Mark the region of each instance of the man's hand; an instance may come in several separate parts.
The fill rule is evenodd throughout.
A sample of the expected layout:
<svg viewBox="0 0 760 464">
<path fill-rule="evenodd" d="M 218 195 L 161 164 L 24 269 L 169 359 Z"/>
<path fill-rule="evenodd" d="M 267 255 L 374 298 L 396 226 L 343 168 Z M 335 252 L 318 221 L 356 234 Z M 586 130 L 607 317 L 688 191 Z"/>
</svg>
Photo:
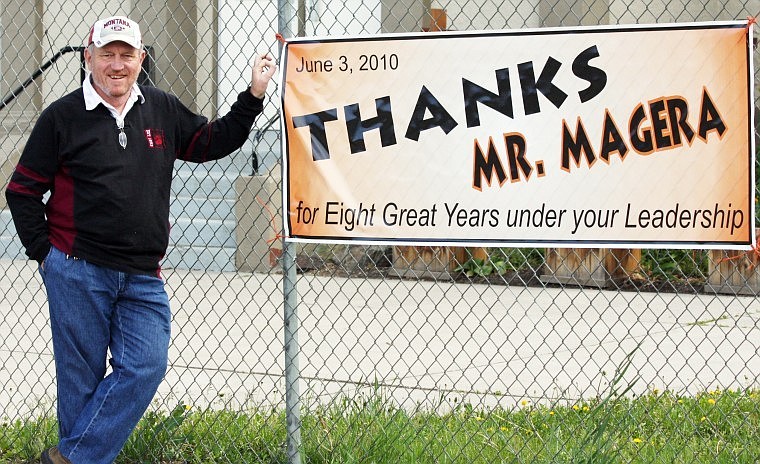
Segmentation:
<svg viewBox="0 0 760 464">
<path fill-rule="evenodd" d="M 255 55 L 252 70 L 251 86 L 250 91 L 253 96 L 260 99 L 264 98 L 268 85 L 272 78 L 276 70 L 276 64 L 274 58 L 268 53 Z"/>
</svg>

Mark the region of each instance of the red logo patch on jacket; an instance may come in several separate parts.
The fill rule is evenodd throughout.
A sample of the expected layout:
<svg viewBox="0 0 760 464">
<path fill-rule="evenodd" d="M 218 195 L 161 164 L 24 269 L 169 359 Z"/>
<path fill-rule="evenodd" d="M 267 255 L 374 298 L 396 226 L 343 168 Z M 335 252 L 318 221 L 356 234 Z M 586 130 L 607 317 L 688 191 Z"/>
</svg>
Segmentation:
<svg viewBox="0 0 760 464">
<path fill-rule="evenodd" d="M 164 143 L 164 133 L 162 129 L 147 129 L 144 131 L 149 148 L 154 148 L 161 149 L 165 148 Z"/>
</svg>

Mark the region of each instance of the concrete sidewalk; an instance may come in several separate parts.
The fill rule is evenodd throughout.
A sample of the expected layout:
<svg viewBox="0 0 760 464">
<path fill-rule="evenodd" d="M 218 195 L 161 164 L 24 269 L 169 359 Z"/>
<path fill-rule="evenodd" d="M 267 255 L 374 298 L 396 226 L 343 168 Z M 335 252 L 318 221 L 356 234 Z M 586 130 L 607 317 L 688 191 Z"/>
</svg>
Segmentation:
<svg viewBox="0 0 760 464">
<path fill-rule="evenodd" d="M 456 284 L 441 282 L 298 276 L 301 391 L 304 405 L 373 393 L 378 386 L 382 395 L 406 407 L 445 408 L 462 401 L 478 406 L 514 406 L 525 400 L 533 402 L 572 401 L 605 393 L 617 367 L 636 348 L 625 382 L 635 382 L 633 392 L 644 392 L 651 388 L 691 393 L 717 388 L 756 387 L 760 366 L 760 304 L 754 297 L 618 292 L 585 288 L 536 288 Z M 215 273 L 171 270 L 164 271 L 174 313 L 170 367 L 156 400 L 157 407 L 172 407 L 178 403 L 214 408 L 281 407 L 284 401 L 282 275 L 274 274 Z M 0 409 L 4 420 L 51 413 L 55 395 L 53 366 L 45 295 L 35 265 L 26 261 L 0 260 Z"/>
</svg>

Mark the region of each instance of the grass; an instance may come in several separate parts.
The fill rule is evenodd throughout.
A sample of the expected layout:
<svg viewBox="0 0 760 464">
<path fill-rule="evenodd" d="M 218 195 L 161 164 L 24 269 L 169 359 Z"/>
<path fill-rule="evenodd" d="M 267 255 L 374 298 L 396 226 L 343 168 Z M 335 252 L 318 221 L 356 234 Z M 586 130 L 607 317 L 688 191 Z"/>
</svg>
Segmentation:
<svg viewBox="0 0 760 464">
<path fill-rule="evenodd" d="M 647 249 L 642 251 L 641 261 L 639 265 L 642 272 L 651 280 L 678 281 L 688 279 L 705 279 L 708 271 L 708 250 L 671 250 Z M 461 272 L 470 277 L 476 276 L 501 275 L 508 271 L 530 270 L 537 272 L 545 263 L 545 250 L 533 248 L 494 248 L 489 251 L 488 259 L 470 258 L 458 266 L 456 271 Z"/>
<path fill-rule="evenodd" d="M 302 463 L 553 463 L 755 463 L 760 461 L 760 391 L 752 389 L 734 391 L 709 391 L 691 397 L 653 390 L 639 397 L 614 393 L 602 399 L 545 405 L 522 401 L 511 408 L 479 408 L 462 403 L 443 413 L 428 411 L 410 412 L 395 406 L 378 393 L 362 398 L 346 398 L 331 404 L 316 407 L 302 415 Z M 242 412 L 199 410 L 179 405 L 173 411 L 146 413 L 116 463 L 208 463 L 231 462 L 254 463 L 287 463 L 284 412 L 275 410 Z M 55 421 L 44 417 L 38 420 L 0 424 L 0 463 L 32 463 L 41 450 L 55 442 Z"/>
</svg>

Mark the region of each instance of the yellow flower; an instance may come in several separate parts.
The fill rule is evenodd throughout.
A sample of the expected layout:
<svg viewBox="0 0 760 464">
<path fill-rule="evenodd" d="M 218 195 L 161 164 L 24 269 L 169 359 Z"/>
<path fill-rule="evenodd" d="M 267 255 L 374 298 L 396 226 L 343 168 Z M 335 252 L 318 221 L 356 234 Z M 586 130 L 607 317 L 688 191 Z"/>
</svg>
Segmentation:
<svg viewBox="0 0 760 464">
<path fill-rule="evenodd" d="M 590 410 L 591 409 L 587 406 L 583 406 L 583 411 L 587 411 L 586 412 Z"/>
<path fill-rule="evenodd" d="M 555 414 L 554 411 L 550 411 L 549 414 L 549 415 L 553 416 Z"/>
<path fill-rule="evenodd" d="M 710 398 L 706 401 L 710 404 L 713 405 L 716 403 L 716 400 L 712 398 Z"/>
<path fill-rule="evenodd" d="M 632 439 L 633 442 L 639 444 L 637 443 L 641 443 L 644 441 L 640 438 L 637 437 Z"/>
<path fill-rule="evenodd" d="M 508 430 L 507 427 L 503 426 L 501 426 L 500 429 L 502 431 L 506 431 Z"/>
<path fill-rule="evenodd" d="M 577 405 L 573 405 L 572 409 L 573 407 L 573 410 L 579 411 L 578 410 L 581 408 Z"/>
<path fill-rule="evenodd" d="M 527 400 L 522 400 L 521 403 L 522 406 L 527 406 L 529 403 L 529 401 Z"/>
<path fill-rule="evenodd" d="M 704 417 L 703 415 L 700 420 L 701 421 L 705 421 L 706 419 L 705 415 Z"/>
</svg>

